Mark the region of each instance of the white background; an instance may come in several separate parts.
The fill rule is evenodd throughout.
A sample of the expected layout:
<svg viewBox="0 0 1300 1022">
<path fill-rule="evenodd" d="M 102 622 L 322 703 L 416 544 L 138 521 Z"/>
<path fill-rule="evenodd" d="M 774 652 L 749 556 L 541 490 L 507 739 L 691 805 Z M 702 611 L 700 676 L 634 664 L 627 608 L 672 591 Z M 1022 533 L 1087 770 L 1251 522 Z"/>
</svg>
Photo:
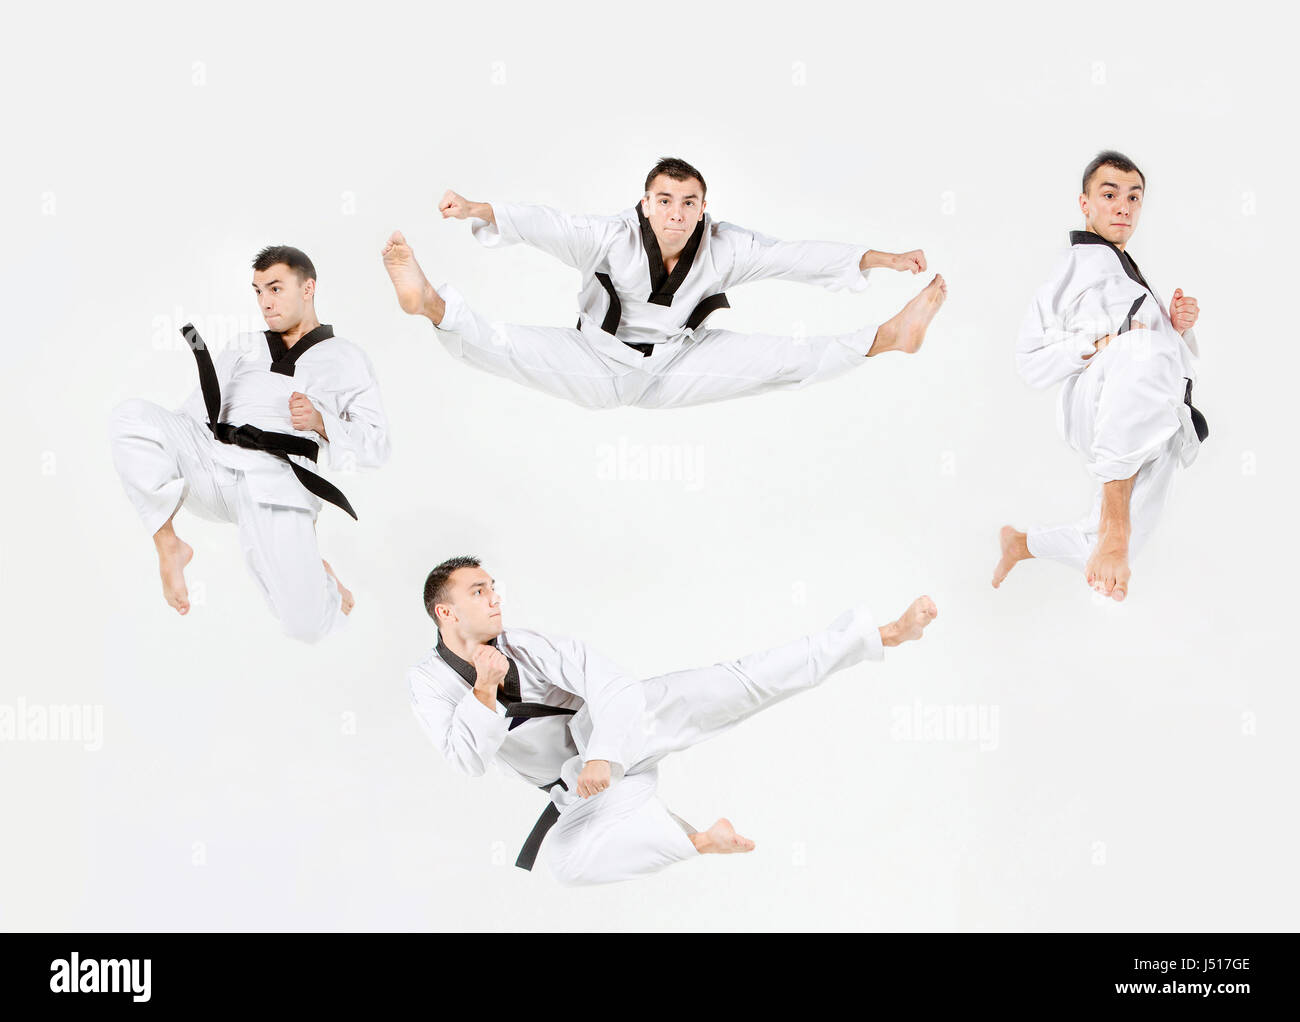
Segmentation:
<svg viewBox="0 0 1300 1022">
<path fill-rule="evenodd" d="M 1292 656 L 1295 569 L 1294 86 L 1291 38 L 1257 6 L 864 5 L 779 5 L 284 5 L 32 7 L 10 14 L 3 44 L 4 497 L 0 555 L 4 658 L 0 705 L 102 705 L 103 749 L 68 742 L 0 741 L 0 925 L 7 929 L 1294 929 L 1296 702 Z M 425 322 L 399 313 L 378 255 L 389 230 L 403 228 L 429 272 L 449 277 L 490 317 L 571 325 L 577 274 L 533 250 L 486 251 L 434 209 L 443 190 L 603 214 L 630 207 L 659 155 L 686 157 L 706 174 L 710 213 L 765 233 L 924 251 L 951 291 L 919 357 L 889 356 L 819 387 L 685 410 L 588 412 L 458 365 Z M 759 844 L 754 855 L 687 862 L 641 882 L 574 891 L 510 865 L 545 797 L 510 778 L 455 776 L 411 716 L 404 672 L 435 640 L 419 596 L 429 567 L 453 553 L 479 553 L 501 584 L 508 622 L 578 636 L 643 676 L 740 655 L 808 632 L 864 600 L 884 619 L 927 592 L 941 609 L 927 637 L 663 764 L 661 792 L 672 810 L 700 826 L 724 813 Z M 321 548 L 358 597 L 348 631 L 315 648 L 283 639 L 241 562 L 234 530 L 181 516 L 196 607 L 182 620 L 162 602 L 153 551 L 113 472 L 105 428 L 112 405 L 134 395 L 177 406 L 196 380 L 175 328 L 192 318 L 218 346 L 239 329 L 263 329 L 250 289 L 252 254 L 269 242 L 299 245 L 317 262 L 320 318 L 371 353 L 391 418 L 395 454 L 380 472 L 339 478 L 361 521 L 325 509 Z M 1102 147 L 1123 149 L 1146 171 L 1150 195 L 1131 252 L 1165 296 L 1180 286 L 1202 303 L 1199 400 L 1213 433 L 1138 563 L 1128 604 L 1104 604 L 1059 564 L 1024 563 L 998 593 L 989 587 L 999 525 L 1070 520 L 1087 508 L 1088 477 L 1054 430 L 1054 395 L 1024 386 L 1011 358 L 1021 313 L 1078 219 L 1078 173 Z M 860 297 L 773 281 L 737 290 L 712 325 L 772 332 L 840 332 L 888 318 L 924 281 L 881 274 Z M 996 740 L 907 740 L 907 722 L 934 707 L 996 714 Z M 675 478 L 636 479 L 633 458 L 657 444 L 683 461 Z"/>
</svg>

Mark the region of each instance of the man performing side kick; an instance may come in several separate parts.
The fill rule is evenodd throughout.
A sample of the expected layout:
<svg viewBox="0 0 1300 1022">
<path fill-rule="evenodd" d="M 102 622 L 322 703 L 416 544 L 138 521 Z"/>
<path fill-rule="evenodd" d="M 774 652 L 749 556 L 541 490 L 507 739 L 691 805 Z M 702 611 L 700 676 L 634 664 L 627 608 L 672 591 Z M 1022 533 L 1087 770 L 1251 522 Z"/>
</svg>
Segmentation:
<svg viewBox="0 0 1300 1022">
<path fill-rule="evenodd" d="M 172 522 L 181 505 L 203 518 L 237 524 L 247 566 L 287 635 L 311 643 L 338 627 L 353 608 L 353 598 L 318 552 L 314 523 L 324 499 L 355 516 L 345 496 L 314 471 L 318 464 L 334 468 L 376 467 L 389 458 L 387 423 L 370 360 L 362 350 L 319 322 L 314 305 L 316 270 L 308 257 L 295 247 L 275 246 L 260 251 L 253 264 L 253 287 L 268 330 L 263 334 L 242 334 L 214 360 L 192 326 L 183 331 L 198 361 L 200 384 L 180 411 L 170 411 L 144 400 L 128 400 L 113 410 L 110 427 L 113 458 L 125 489 L 155 544 L 166 602 L 184 616 L 191 609 L 183 572 L 194 551 L 176 535 Z"/>
<path fill-rule="evenodd" d="M 663 757 L 723 733 L 743 719 L 866 659 L 881 660 L 884 647 L 919 638 L 938 612 L 931 598 L 921 596 L 895 621 L 878 629 L 866 609 L 848 610 L 823 631 L 791 643 L 735 660 L 644 680 L 634 679 L 581 642 L 503 626 L 500 601 L 491 577 L 474 557 L 457 557 L 436 566 L 425 581 L 424 605 L 439 629 L 437 645 L 408 673 L 414 712 L 451 765 L 464 774 L 480 777 L 491 762 L 549 792 L 551 800 L 525 843 L 516 865 L 529 870 L 544 838 L 551 869 L 562 884 L 590 884 L 632 879 L 700 854 L 752 851 L 755 843 L 737 834 L 727 818 L 699 831 L 672 814 L 656 796 L 657 765 Z"/>
<path fill-rule="evenodd" d="M 820 285 L 830 290 L 863 291 L 870 269 L 880 267 L 917 273 L 927 269 L 922 250 L 893 255 L 847 244 L 812 241 L 781 242 L 708 216 L 703 176 L 684 160 L 664 158 L 649 172 L 640 204 L 614 216 L 571 216 L 545 206 L 472 202 L 449 190 L 439 205 L 444 218 L 473 219 L 472 235 L 487 247 L 523 242 L 538 248 L 580 271 L 579 320 L 573 329 L 493 323 L 470 308 L 458 291 L 446 284 L 430 285 L 401 232 L 393 233 L 382 255 L 403 311 L 429 318 L 445 348 L 468 364 L 594 409 L 625 405 L 656 408 L 705 403 L 781 387 L 800 387 L 844 372 L 872 356 L 891 351 L 917 352 L 932 318 L 946 297 L 946 285 L 939 275 L 895 316 L 880 326 L 842 335 L 803 338 L 741 333 L 704 326 L 710 313 L 730 306 L 725 291 L 751 281 L 774 278 Z"/>
<path fill-rule="evenodd" d="M 1130 559 L 1151 534 L 1168 496 L 1176 465 L 1191 465 L 1209 431 L 1206 420 L 1191 402 L 1197 344 L 1192 328 L 1200 315 L 1197 302 L 1177 288 L 1167 309 L 1126 250 L 1139 221 L 1145 193 L 1145 177 L 1129 159 L 1116 151 L 1101 152 L 1086 168 L 1079 202 L 1087 229 L 1070 233 L 1070 246 L 1050 280 L 1039 290 L 1024 319 L 1017 347 L 1017 364 L 1024 379 L 1037 388 L 1062 382 L 1058 419 L 1065 440 L 1083 456 L 1097 485 L 1091 513 L 1076 523 L 1018 531 L 1009 525 L 1000 530 L 1001 555 L 992 580 L 996 589 L 1019 561 L 1033 557 L 1054 559 L 1081 571 L 1094 590 L 1121 602 L 1130 590 Z"/>
</svg>

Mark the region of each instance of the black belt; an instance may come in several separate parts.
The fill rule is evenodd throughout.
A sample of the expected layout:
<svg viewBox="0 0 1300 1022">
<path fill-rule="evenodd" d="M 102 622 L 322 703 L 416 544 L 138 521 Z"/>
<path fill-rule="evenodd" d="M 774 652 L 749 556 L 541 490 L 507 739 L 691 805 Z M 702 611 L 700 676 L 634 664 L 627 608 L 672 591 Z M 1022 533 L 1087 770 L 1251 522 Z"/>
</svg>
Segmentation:
<svg viewBox="0 0 1300 1022">
<path fill-rule="evenodd" d="M 1192 382 L 1190 378 L 1185 378 L 1186 384 L 1184 399 L 1184 403 L 1188 406 L 1191 418 L 1198 440 L 1204 442 L 1209 434 L 1208 422 L 1203 414 L 1191 404 Z"/>
<path fill-rule="evenodd" d="M 1204 415 L 1192 405 L 1192 379 L 1184 377 L 1186 384 L 1184 398 L 1184 402 L 1188 407 L 1191 419 L 1198 441 L 1203 442 L 1207 439 L 1209 432 L 1208 423 Z M 1132 319 L 1145 299 L 1144 294 L 1136 300 L 1131 307 L 1121 327 L 1117 330 L 1117 334 L 1129 331 L 1132 326 Z"/>
<path fill-rule="evenodd" d="M 594 276 L 608 294 L 609 304 L 601 325 L 603 331 L 615 336 L 621 319 L 621 302 L 608 274 L 598 271 Z M 702 299 L 692 311 L 685 325 L 687 329 L 694 330 L 713 312 L 721 308 L 729 308 L 729 302 L 725 294 L 720 292 Z M 647 357 L 653 353 L 654 343 L 636 343 L 624 341 L 626 345 L 640 352 Z M 581 329 L 581 315 L 577 323 L 577 328 Z"/>
<path fill-rule="evenodd" d="M 325 479 L 291 461 L 289 455 L 299 455 L 316 463 L 319 447 L 314 441 L 296 435 L 264 430 L 248 424 L 237 427 L 230 423 L 218 422 L 221 405 L 219 382 L 209 350 L 193 325 L 187 323 L 180 332 L 195 355 L 203 398 L 208 417 L 207 426 L 219 442 L 267 453 L 280 459 L 290 466 L 301 485 L 315 496 L 339 507 L 355 519 L 357 515 L 343 493 Z"/>
<path fill-rule="evenodd" d="M 550 802 L 534 824 L 522 847 L 515 864 L 519 868 L 528 871 L 532 869 L 544 838 L 554 824 L 559 820 L 560 812 L 554 802 Z M 506 710 L 506 717 L 519 718 L 519 724 L 525 718 L 566 715 L 574 715 L 575 710 L 538 703 L 517 702 L 509 705 Z M 547 792 L 557 784 L 567 792 L 567 786 L 562 779 L 558 779 L 540 787 Z M 511 728 L 517 725 L 512 721 Z"/>
</svg>

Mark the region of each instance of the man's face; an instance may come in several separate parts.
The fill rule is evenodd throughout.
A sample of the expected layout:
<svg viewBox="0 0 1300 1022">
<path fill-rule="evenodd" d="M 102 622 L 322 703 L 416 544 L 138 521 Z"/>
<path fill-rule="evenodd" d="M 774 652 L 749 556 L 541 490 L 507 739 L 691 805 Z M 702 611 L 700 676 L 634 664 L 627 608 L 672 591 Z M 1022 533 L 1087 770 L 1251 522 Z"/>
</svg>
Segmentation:
<svg viewBox="0 0 1300 1022">
<path fill-rule="evenodd" d="M 285 264 L 277 263 L 265 270 L 255 271 L 252 285 L 266 324 L 271 330 L 282 333 L 292 330 L 302 322 L 314 292 L 315 281 L 310 279 L 303 280 Z"/>
<path fill-rule="evenodd" d="M 503 629 L 500 598 L 495 591 L 494 581 L 489 574 L 481 568 L 460 568 L 453 572 L 448 581 L 448 595 L 445 601 L 438 604 L 439 622 L 451 624 L 467 640 L 485 643 L 497 637 Z"/>
<path fill-rule="evenodd" d="M 697 179 L 691 178 L 684 181 L 677 181 L 661 173 L 652 182 L 649 190 L 642 201 L 642 211 L 650 223 L 663 256 L 674 256 L 683 249 L 699 221 L 703 218 L 706 203 L 703 197 L 703 185 Z"/>
<path fill-rule="evenodd" d="M 1111 165 L 1104 165 L 1095 171 L 1088 185 L 1088 190 L 1079 200 L 1087 228 L 1122 249 L 1135 231 L 1141 211 L 1144 191 L 1141 176 L 1135 171 L 1121 171 Z"/>
</svg>

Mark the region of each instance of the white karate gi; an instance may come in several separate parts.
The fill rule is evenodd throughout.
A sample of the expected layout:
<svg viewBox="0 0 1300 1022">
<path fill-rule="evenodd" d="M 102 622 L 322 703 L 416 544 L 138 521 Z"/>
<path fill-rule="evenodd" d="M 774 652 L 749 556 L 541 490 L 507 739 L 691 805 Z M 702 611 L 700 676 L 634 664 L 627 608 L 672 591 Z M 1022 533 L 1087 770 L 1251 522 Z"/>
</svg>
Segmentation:
<svg viewBox="0 0 1300 1022">
<path fill-rule="evenodd" d="M 491 762 L 535 786 L 546 786 L 561 815 L 542 845 L 555 877 L 564 885 L 601 883 L 636 878 L 698 854 L 688 836 L 695 829 L 673 815 L 656 795 L 658 762 L 666 755 L 714 737 L 753 714 L 866 659 L 882 660 L 884 647 L 869 611 L 860 607 L 842 614 L 826 630 L 773 649 L 707 667 L 637 681 L 578 640 L 553 638 L 522 629 L 504 629 L 497 647 L 518 666 L 522 700 L 577 709 L 573 717 L 539 717 L 510 728 L 500 700 L 495 713 L 478 700 L 471 685 L 433 649 L 407 675 L 415 714 L 450 764 L 464 774 L 480 777 Z M 576 795 L 576 780 L 588 759 L 610 761 L 612 782 L 607 790 L 584 800 Z M 569 790 L 553 783 L 561 778 Z"/>
<path fill-rule="evenodd" d="M 859 366 L 875 341 L 876 326 L 837 336 L 790 337 L 741 333 L 702 326 L 705 314 L 726 304 L 724 291 L 751 281 L 778 277 L 858 293 L 866 287 L 869 271 L 859 270 L 863 246 L 815 241 L 782 242 L 704 215 L 671 275 L 664 272 L 659 246 L 639 206 L 614 216 L 574 216 L 539 205 L 492 203 L 496 226 L 474 219 L 472 234 L 487 247 L 527 242 L 581 272 L 580 314 L 577 328 L 536 327 L 492 322 L 469 307 L 460 293 L 445 281 L 434 286 L 448 306 L 436 334 L 450 353 L 471 365 L 594 409 L 630 405 L 656 408 L 704 403 L 781 387 L 801 387 Z M 649 356 L 628 344 L 654 345 Z"/>
<path fill-rule="evenodd" d="M 1058 560 L 1082 570 L 1096 545 L 1104 482 L 1136 477 L 1130 501 L 1130 557 L 1149 539 L 1168 497 L 1176 464 L 1190 465 L 1200 446 L 1185 397 L 1186 382 L 1195 380 L 1196 339 L 1190 329 L 1180 336 L 1172 325 L 1165 304 L 1154 291 L 1127 274 L 1117 249 L 1094 235 L 1073 243 L 1060 259 L 1051 278 L 1039 289 L 1022 323 L 1016 354 L 1019 371 L 1028 384 L 1041 388 L 1062 382 L 1057 424 L 1066 441 L 1081 454 L 1097 484 L 1090 513 L 1073 523 L 1027 529 L 1027 545 L 1032 556 Z M 1144 299 L 1131 318 L 1146 326 L 1118 333 L 1137 299 Z M 1093 355 L 1095 341 L 1109 333 L 1113 338 L 1101 352 Z M 1087 232 L 1072 232 L 1072 240 Z"/>
<path fill-rule="evenodd" d="M 114 462 L 127 493 L 151 537 L 182 506 L 208 520 L 237 523 L 247 566 L 287 635 L 313 643 L 345 622 L 337 583 L 325 572 L 316 542 L 315 519 L 323 503 L 303 487 L 288 464 L 268 453 L 221 443 L 210 434 L 201 389 L 196 388 L 181 410 L 170 411 L 145 400 L 129 400 L 114 408 L 109 425 Z M 319 444 L 317 463 L 292 455 L 302 467 L 321 472 L 379 466 L 389 455 L 387 423 L 370 360 L 361 348 L 337 336 L 315 343 L 296 358 L 293 376 L 270 372 L 271 354 L 264 334 L 242 334 L 214 359 L 222 400 L 220 421 L 310 438 Z M 328 441 L 313 431 L 293 430 L 289 408 L 290 394 L 304 392 L 322 416 Z"/>
</svg>

